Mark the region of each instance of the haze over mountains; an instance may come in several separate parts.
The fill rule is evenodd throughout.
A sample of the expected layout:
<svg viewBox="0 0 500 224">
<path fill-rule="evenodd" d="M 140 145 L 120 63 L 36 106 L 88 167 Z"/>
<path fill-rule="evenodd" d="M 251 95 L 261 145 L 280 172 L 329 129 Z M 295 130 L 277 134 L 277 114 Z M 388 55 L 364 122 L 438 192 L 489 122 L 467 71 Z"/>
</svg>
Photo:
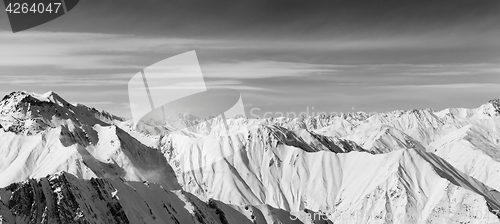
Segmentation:
<svg viewBox="0 0 500 224">
<path fill-rule="evenodd" d="M 473 109 L 454 108 L 438 111 L 428 109 L 369 114 L 363 112 L 314 117 L 254 119 L 240 117 L 228 119 L 229 135 L 225 130 L 224 123 L 216 118 L 209 122 L 193 122 L 193 117 L 184 117 L 182 121 L 190 124 L 188 129 L 177 130 L 168 124 L 141 123 L 136 129 L 132 122 L 95 109 L 69 103 L 53 92 L 40 95 L 24 92 L 13 92 L 0 100 L 0 214 L 4 223 L 269 223 L 499 223 L 500 219 L 496 214 L 500 208 L 500 100 L 493 100 Z"/>
</svg>

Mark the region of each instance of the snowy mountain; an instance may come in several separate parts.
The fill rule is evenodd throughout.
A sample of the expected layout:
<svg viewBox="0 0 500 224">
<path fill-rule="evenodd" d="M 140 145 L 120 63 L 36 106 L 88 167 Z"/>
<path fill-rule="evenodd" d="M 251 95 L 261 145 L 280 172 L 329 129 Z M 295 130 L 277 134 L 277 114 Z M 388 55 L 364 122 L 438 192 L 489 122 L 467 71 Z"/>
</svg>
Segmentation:
<svg viewBox="0 0 500 224">
<path fill-rule="evenodd" d="M 4 98 L 0 103 L 0 124 L 3 128 L 0 132 L 0 155 L 2 159 L 0 166 L 0 187 L 6 186 L 11 183 L 28 179 L 41 177 L 61 171 L 69 172 L 81 178 L 103 177 L 117 179 L 121 178 L 133 181 L 151 181 L 163 184 L 172 189 L 178 189 L 179 187 L 174 174 L 163 156 L 155 149 L 144 145 L 119 128 L 111 123 L 121 121 L 117 117 L 80 105 L 75 106 L 65 101 L 56 94 L 48 93 L 41 96 L 23 92 L 14 92 Z"/>
<path fill-rule="evenodd" d="M 474 109 L 453 108 L 440 111 L 429 109 L 367 114 L 363 112 L 314 117 L 253 119 L 239 117 L 227 119 L 228 133 L 221 118 L 202 120 L 187 115 L 179 116 L 174 123 L 140 123 L 136 129 L 132 122 L 83 105 L 72 105 L 53 92 L 40 95 L 24 92 L 14 92 L 0 100 L 0 188 L 0 213 L 4 223 L 500 223 L 497 213 L 500 205 L 500 100 L 494 100 Z M 179 123 L 188 128 L 178 130 Z"/>
<path fill-rule="evenodd" d="M 174 136 L 166 140 L 171 142 L 170 151 L 165 152 L 178 174 L 178 179 L 185 189 L 202 198 L 215 198 L 227 203 L 240 204 L 267 204 L 289 211 L 301 211 L 305 209 L 324 212 L 333 221 L 347 221 L 341 218 L 355 216 L 362 212 L 361 222 L 369 222 L 369 217 L 384 217 L 388 214 L 400 217 L 410 214 L 416 219 L 391 220 L 399 223 L 420 223 L 424 222 L 441 223 L 450 219 L 483 222 L 483 218 L 475 220 L 470 218 L 471 214 L 480 213 L 485 215 L 490 213 L 488 208 L 499 209 L 499 198 L 493 194 L 493 189 L 461 172 L 435 155 L 418 149 L 397 150 L 389 153 L 373 155 L 365 152 L 334 153 L 330 151 L 309 152 L 298 147 L 286 145 L 264 132 L 257 131 L 248 136 L 244 134 L 226 138 L 220 147 L 213 147 L 214 143 L 207 139 L 196 142 L 186 140 L 184 136 Z M 460 204 L 465 201 L 470 201 L 466 208 Z M 386 223 L 390 221 L 382 218 L 379 223 Z M 240 148 L 236 152 L 228 148 Z M 220 160 L 216 159 L 222 157 L 226 159 Z"/>
</svg>

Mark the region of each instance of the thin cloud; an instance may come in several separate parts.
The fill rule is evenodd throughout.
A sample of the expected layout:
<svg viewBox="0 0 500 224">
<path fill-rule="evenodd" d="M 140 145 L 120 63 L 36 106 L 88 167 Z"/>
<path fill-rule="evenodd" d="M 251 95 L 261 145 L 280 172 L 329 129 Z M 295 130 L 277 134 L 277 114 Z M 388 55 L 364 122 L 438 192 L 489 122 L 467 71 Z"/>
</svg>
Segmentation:
<svg viewBox="0 0 500 224">
<path fill-rule="evenodd" d="M 157 52 L 166 49 L 171 49 L 202 44 L 211 45 L 201 40 L 196 40 L 169 38 L 148 38 L 131 35 L 123 35 L 92 33 L 39 32 L 24 32 L 14 35 L 8 32 L 0 31 L 0 59 L 0 66 L 52 66 L 67 69 L 122 69 L 127 68 L 141 70 L 143 67 L 133 63 L 136 59 L 137 55 L 146 52 Z"/>
<path fill-rule="evenodd" d="M 484 89 L 496 89 L 500 90 L 500 83 L 452 83 L 450 84 L 436 84 L 414 85 L 401 85 L 389 87 L 381 87 L 384 88 L 397 88 L 401 89 L 410 88 L 424 88 L 428 89 L 430 88 L 438 90 L 447 89 L 460 89 L 464 90 L 473 89 L 479 90 Z"/>
<path fill-rule="evenodd" d="M 221 63 L 205 64 L 202 69 L 203 73 L 210 78 L 223 78 L 246 79 L 272 78 L 275 77 L 293 77 L 308 76 L 316 74 L 326 74 L 324 73 L 333 74 L 339 72 L 341 67 L 346 67 L 341 65 L 314 64 L 306 63 L 283 62 L 275 61 L 241 61 L 233 63 Z"/>
<path fill-rule="evenodd" d="M 13 85 L 34 87 L 35 86 L 42 86 L 49 87 L 53 86 L 64 87 L 74 87 L 78 86 L 81 87 L 112 86 L 123 85 L 127 84 L 128 80 L 132 76 L 129 74 L 103 74 L 99 75 L 88 75 L 84 76 L 66 75 L 0 75 L 0 83 L 4 84 Z"/>
</svg>

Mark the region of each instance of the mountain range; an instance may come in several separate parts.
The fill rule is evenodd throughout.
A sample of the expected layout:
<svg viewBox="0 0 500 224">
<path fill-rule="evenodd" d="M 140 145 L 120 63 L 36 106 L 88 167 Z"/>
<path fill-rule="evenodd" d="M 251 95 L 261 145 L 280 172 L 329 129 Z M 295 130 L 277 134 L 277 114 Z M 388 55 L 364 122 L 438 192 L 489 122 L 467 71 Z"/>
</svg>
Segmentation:
<svg viewBox="0 0 500 224">
<path fill-rule="evenodd" d="M 134 126 L 134 122 L 84 105 L 69 103 L 52 91 L 42 95 L 20 91 L 11 93 L 0 100 L 0 213 L 2 223 L 282 223 L 500 223 L 500 115 L 500 100 L 493 100 L 473 109 L 453 108 L 438 111 L 431 109 L 400 110 L 383 113 L 345 113 L 312 117 L 254 119 L 242 117 L 229 118 L 226 122 L 214 117 L 210 122 L 200 122 L 189 116 L 180 116 L 180 122 L 184 122 L 189 128 L 178 130 L 168 123 L 144 123 Z M 225 122 L 230 129 L 226 133 Z"/>
</svg>

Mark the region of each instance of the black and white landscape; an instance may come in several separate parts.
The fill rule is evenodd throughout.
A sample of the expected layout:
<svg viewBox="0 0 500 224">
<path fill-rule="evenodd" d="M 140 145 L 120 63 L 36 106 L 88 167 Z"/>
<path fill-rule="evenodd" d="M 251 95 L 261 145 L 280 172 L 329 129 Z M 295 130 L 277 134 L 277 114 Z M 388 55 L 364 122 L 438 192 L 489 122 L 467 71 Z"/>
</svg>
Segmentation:
<svg viewBox="0 0 500 224">
<path fill-rule="evenodd" d="M 0 224 L 280 224 L 500 224 L 500 0 L 243 0 L 3 0 L 5 11 L 0 11 Z"/>
<path fill-rule="evenodd" d="M 429 109 L 367 114 L 363 112 L 314 117 L 251 119 L 241 117 L 228 119 L 231 135 L 220 134 L 224 124 L 216 119 L 209 123 L 203 122 L 181 131 L 171 129 L 168 124 L 158 125 L 143 123 L 137 129 L 132 127 L 131 121 L 80 104 L 74 105 L 52 91 L 42 95 L 25 92 L 11 92 L 0 101 L 0 214 L 4 223 L 270 223 L 499 223 L 500 219 L 496 214 L 500 208 L 500 129 L 500 101 L 478 102 L 478 108 L 453 108 L 437 111 Z"/>
</svg>

